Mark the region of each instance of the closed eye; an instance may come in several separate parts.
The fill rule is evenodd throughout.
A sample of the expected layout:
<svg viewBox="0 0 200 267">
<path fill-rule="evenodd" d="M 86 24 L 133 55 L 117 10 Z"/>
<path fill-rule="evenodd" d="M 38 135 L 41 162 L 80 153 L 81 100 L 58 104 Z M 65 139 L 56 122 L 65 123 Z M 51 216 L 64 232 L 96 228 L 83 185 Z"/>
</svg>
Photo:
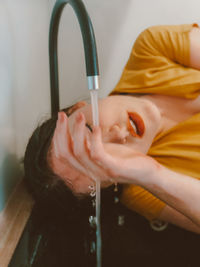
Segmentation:
<svg viewBox="0 0 200 267">
<path fill-rule="evenodd" d="M 84 125 L 92 132 L 93 132 L 92 127 L 87 123 Z"/>
</svg>

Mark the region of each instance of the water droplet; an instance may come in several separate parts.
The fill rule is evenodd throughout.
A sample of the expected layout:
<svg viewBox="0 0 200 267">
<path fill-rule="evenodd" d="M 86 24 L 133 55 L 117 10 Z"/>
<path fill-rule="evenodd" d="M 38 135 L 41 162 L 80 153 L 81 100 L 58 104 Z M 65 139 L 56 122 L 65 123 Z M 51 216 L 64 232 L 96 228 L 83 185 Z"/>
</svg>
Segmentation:
<svg viewBox="0 0 200 267">
<path fill-rule="evenodd" d="M 117 197 L 115 197 L 114 200 L 115 203 L 118 203 L 119 202 L 119 198 Z"/>
<path fill-rule="evenodd" d="M 89 187 L 90 191 L 90 196 L 92 197 L 96 196 L 96 190 L 94 185 L 90 185 Z"/>
<path fill-rule="evenodd" d="M 125 221 L 125 219 L 124 215 L 119 215 L 118 218 L 118 224 L 119 226 L 123 226 Z"/>
<path fill-rule="evenodd" d="M 93 199 L 92 202 L 92 206 L 95 207 L 96 205 L 96 199 Z"/>
<path fill-rule="evenodd" d="M 95 197 L 96 196 L 96 192 L 94 191 L 95 192 L 91 192 L 90 195 L 91 197 Z"/>
<path fill-rule="evenodd" d="M 93 253 L 96 251 L 96 245 L 94 241 L 92 241 L 91 244 L 90 248 L 90 252 Z"/>
<path fill-rule="evenodd" d="M 118 192 L 118 185 L 119 184 L 115 183 L 114 192 Z"/>
<path fill-rule="evenodd" d="M 91 215 L 90 217 L 89 215 L 89 222 L 91 227 L 94 228 L 96 227 L 96 217 Z"/>
</svg>

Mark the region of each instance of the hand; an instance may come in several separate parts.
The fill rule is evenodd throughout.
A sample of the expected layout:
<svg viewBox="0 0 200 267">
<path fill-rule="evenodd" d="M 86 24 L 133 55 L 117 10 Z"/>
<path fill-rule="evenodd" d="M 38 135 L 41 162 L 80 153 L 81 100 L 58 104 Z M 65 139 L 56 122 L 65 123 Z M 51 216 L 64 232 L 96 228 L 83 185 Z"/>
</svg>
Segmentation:
<svg viewBox="0 0 200 267">
<path fill-rule="evenodd" d="M 149 177 L 155 173 L 160 167 L 159 163 L 152 158 L 140 152 L 134 150 L 122 144 L 114 143 L 102 143 L 101 131 L 100 127 L 93 127 L 93 133 L 91 134 L 90 157 L 92 160 L 94 162 L 103 169 L 107 174 L 107 176 L 120 183 L 133 183 L 142 186 L 144 181 Z"/>
<path fill-rule="evenodd" d="M 48 158 L 48 162 L 54 173 L 60 177 L 66 184 L 75 194 L 84 193 L 90 193 L 91 191 L 90 186 L 95 185 L 95 178 L 101 179 L 102 186 L 107 186 L 111 184 L 109 177 L 105 177 L 100 168 L 94 163 L 90 159 L 86 144 L 86 137 L 90 130 L 85 127 L 85 120 L 84 115 L 80 114 L 76 117 L 76 121 L 73 128 L 70 133 L 68 118 L 64 112 L 59 112 L 58 117 L 56 128 L 54 134 L 49 152 Z"/>
<path fill-rule="evenodd" d="M 150 170 L 155 169 L 155 161 L 151 158 L 145 155 L 120 144 L 110 143 L 103 144 L 101 136 L 101 131 L 99 127 L 93 127 L 93 134 L 85 127 L 85 119 L 83 113 L 78 113 L 73 127 L 70 132 L 68 118 L 64 112 L 60 112 L 52 142 L 50 157 L 50 165 L 55 173 L 60 176 L 71 189 L 76 193 L 89 193 L 90 191 L 89 186 L 93 185 L 95 179 L 99 179 L 103 187 L 107 186 L 114 182 L 139 184 L 141 182 L 143 177 L 148 177 Z"/>
</svg>

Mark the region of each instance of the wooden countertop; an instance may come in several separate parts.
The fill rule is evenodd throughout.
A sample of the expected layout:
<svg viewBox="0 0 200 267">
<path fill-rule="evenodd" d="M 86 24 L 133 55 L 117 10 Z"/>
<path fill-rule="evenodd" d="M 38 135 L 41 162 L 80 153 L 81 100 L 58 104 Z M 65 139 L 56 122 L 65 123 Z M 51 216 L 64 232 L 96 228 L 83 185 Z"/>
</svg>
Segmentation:
<svg viewBox="0 0 200 267">
<path fill-rule="evenodd" d="M 0 212 L 0 267 L 7 267 L 11 259 L 22 233 L 28 219 L 31 213 L 34 201 L 30 195 L 27 191 L 23 179 L 16 186 L 7 203 L 7 204 L 2 212 Z"/>
</svg>

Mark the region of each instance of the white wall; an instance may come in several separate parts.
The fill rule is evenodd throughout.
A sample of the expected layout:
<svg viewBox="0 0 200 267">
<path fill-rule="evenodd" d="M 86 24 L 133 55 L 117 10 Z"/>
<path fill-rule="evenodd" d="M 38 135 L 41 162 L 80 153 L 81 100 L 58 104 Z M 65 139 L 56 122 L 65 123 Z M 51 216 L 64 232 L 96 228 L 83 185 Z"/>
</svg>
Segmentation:
<svg viewBox="0 0 200 267">
<path fill-rule="evenodd" d="M 22 173 L 19 163 L 23 155 L 25 146 L 27 142 L 28 137 L 38 122 L 41 116 L 49 112 L 49 92 L 47 40 L 48 36 L 48 22 L 47 1 L 35 0 L 1 0 L 0 5 L 0 82 L 0 175 L 0 211 L 1 211 L 9 195 Z"/>
<path fill-rule="evenodd" d="M 20 175 L 20 171 L 18 162 L 23 155 L 26 144 L 31 133 L 40 121 L 49 116 L 50 110 L 49 76 L 48 55 L 48 31 L 50 16 L 55 0 L 0 0 L 0 32 L 1 36 L 0 47 L 0 146 L 0 210 L 1 210 L 14 184 Z M 127 59 L 134 40 L 141 30 L 151 25 L 160 24 L 177 24 L 198 22 L 200 6 L 199 0 L 142 0 L 138 1 L 132 0 L 84 0 L 93 23 L 95 31 L 98 51 L 100 70 L 100 80 L 101 88 L 99 93 L 102 98 L 112 89 L 118 80 Z M 89 97 L 85 75 L 85 68 L 83 48 L 78 22 L 70 6 L 65 7 L 60 23 L 59 40 L 60 93 L 61 107 L 67 106 L 78 100 Z"/>
<path fill-rule="evenodd" d="M 122 70 L 127 60 L 133 43 L 138 34 L 144 29 L 150 25 L 163 24 L 177 24 L 198 22 L 199 17 L 200 3 L 198 0 L 170 0 L 166 1 L 162 0 L 142 0 L 138 1 L 132 0 L 84 0 L 92 20 L 96 35 L 100 67 L 100 79 L 101 85 L 100 96 L 105 96 L 114 86 L 118 80 Z M 71 104 L 71 100 L 76 100 L 80 98 L 88 96 L 86 80 L 85 79 L 85 70 L 83 52 L 80 34 L 78 25 L 74 15 L 69 8 L 66 7 L 61 20 L 60 33 L 59 51 L 61 55 L 60 62 L 61 91 L 62 105 Z M 74 94 L 69 97 L 69 92 Z"/>
<path fill-rule="evenodd" d="M 4 177 L 7 177 L 7 184 L 12 184 L 14 179 L 12 174 L 10 176 L 8 164 L 15 158 L 14 154 L 16 141 L 14 133 L 13 116 L 13 109 L 14 99 L 12 87 L 13 80 L 12 77 L 13 76 L 12 61 L 13 52 L 11 42 L 12 44 L 12 38 L 10 32 L 10 26 L 7 17 L 7 10 L 2 8 L 0 10 L 0 30 L 1 34 L 0 51 L 0 78 L 1 82 L 0 97 L 0 211 L 2 208 L 6 197 L 10 192 L 10 186 L 5 185 L 5 181 Z M 11 167 L 14 168 L 14 166 Z"/>
</svg>

